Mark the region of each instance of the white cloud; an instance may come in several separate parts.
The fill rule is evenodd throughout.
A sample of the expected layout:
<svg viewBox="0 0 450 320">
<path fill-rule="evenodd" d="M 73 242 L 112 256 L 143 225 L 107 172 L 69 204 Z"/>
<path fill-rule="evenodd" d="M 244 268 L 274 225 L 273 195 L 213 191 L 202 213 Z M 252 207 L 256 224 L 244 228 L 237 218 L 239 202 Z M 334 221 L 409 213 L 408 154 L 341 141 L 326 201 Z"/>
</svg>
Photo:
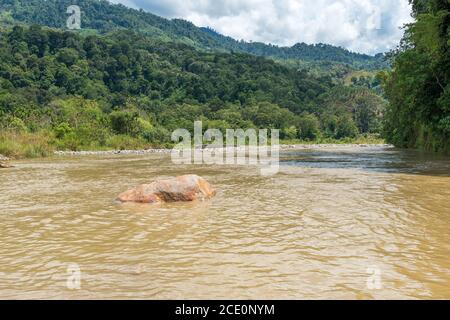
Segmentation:
<svg viewBox="0 0 450 320">
<path fill-rule="evenodd" d="M 403 33 L 400 28 L 411 20 L 410 14 L 411 10 L 407 0 L 112 0 L 136 8 L 140 8 L 159 15 L 170 18 L 183 18 L 190 21 L 199 26 L 209 26 L 221 33 L 234 38 L 275 44 L 285 46 L 290 46 L 298 42 L 315 43 L 321 42 L 345 47 L 354 51 L 372 54 L 387 51 L 397 45 Z"/>
</svg>

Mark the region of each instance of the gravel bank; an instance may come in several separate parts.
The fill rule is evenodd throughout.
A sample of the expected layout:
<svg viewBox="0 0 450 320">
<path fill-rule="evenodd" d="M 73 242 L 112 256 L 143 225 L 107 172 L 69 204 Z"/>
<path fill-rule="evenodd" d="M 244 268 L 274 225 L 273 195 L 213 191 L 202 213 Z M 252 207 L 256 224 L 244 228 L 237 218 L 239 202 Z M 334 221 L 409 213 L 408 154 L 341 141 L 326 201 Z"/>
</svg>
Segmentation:
<svg viewBox="0 0 450 320">
<path fill-rule="evenodd" d="M 103 155 L 133 155 L 156 154 L 170 154 L 172 149 L 149 149 L 147 150 L 121 150 L 99 151 L 55 151 L 54 154 L 60 156 L 82 156 Z"/>
<path fill-rule="evenodd" d="M 284 145 L 280 146 L 281 150 L 293 150 L 300 149 L 298 150 L 317 149 L 350 149 L 355 148 L 353 149 L 364 148 L 391 148 L 395 147 L 393 145 L 385 144 L 303 144 L 299 145 Z"/>
<path fill-rule="evenodd" d="M 157 154 L 170 154 L 173 149 L 148 149 L 146 150 L 121 150 L 99 151 L 58 151 L 54 152 L 55 155 L 60 156 L 81 156 L 112 155 L 134 155 Z M 375 147 L 382 148 L 389 148 L 393 147 L 392 145 L 382 144 L 304 144 L 300 145 L 281 145 L 280 148 L 282 151 L 289 150 L 297 150 L 320 149 L 337 149 L 360 148 L 371 148 Z"/>
</svg>

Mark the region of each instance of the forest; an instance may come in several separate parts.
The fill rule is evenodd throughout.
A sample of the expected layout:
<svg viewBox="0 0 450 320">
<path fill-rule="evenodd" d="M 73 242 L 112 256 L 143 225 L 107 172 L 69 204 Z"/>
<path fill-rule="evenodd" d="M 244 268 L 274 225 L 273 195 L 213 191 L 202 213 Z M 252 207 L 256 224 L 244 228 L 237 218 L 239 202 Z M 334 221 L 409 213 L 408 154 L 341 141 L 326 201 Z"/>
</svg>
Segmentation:
<svg viewBox="0 0 450 320">
<path fill-rule="evenodd" d="M 446 0 L 412 0 L 415 22 L 407 26 L 404 38 L 397 51 L 393 53 L 393 67 L 391 71 L 384 74 L 384 88 L 390 103 L 386 113 L 385 122 L 385 135 L 389 142 L 403 148 L 416 148 L 433 151 L 450 152 L 450 26 L 450 1 Z"/>
<path fill-rule="evenodd" d="M 446 152 L 450 151 L 450 99 L 449 0 L 412 0 L 415 22 L 405 27 L 405 36 L 397 49 L 386 55 L 369 56 L 350 52 L 344 49 L 323 44 L 298 44 L 290 48 L 234 40 L 207 28 L 199 28 L 184 20 L 168 20 L 149 13 L 100 0 L 55 1 L 19 0 L 0 0 L 0 154 L 12 157 L 32 157 L 50 154 L 55 150 L 133 149 L 171 145 L 171 132 L 178 128 L 192 129 L 194 120 L 203 120 L 205 129 L 280 128 L 283 142 L 320 142 L 379 141 L 381 137 L 398 147 Z M 80 5 L 83 13 L 82 30 L 65 30 L 66 7 L 73 2 Z"/>
<path fill-rule="evenodd" d="M 256 42 L 247 42 L 222 35 L 210 28 L 200 28 L 188 21 L 180 19 L 166 19 L 142 10 L 132 9 L 120 4 L 114 5 L 104 0 L 0 0 L 0 8 L 5 14 L 4 20 L 10 20 L 27 24 L 37 24 L 54 28 L 65 28 L 67 17 L 66 10 L 71 5 L 78 5 L 81 9 L 82 17 L 82 27 L 85 32 L 94 32 L 105 33 L 119 29 L 132 30 L 165 41 L 176 41 L 191 45 L 205 51 L 236 52 L 253 54 L 283 60 L 324 61 L 349 65 L 355 68 L 362 69 L 378 70 L 387 67 L 383 54 L 372 56 L 351 52 L 343 48 L 321 43 L 308 45 L 304 43 L 299 43 L 291 47 L 280 47 L 275 45 Z"/>
<path fill-rule="evenodd" d="M 207 128 L 281 128 L 281 138 L 287 140 L 310 140 L 354 138 L 360 134 L 380 133 L 382 115 L 386 102 L 366 86 L 347 86 L 335 83 L 330 76 L 314 77 L 306 71 L 288 67 L 266 58 L 240 53 L 206 53 L 185 44 L 174 42 L 165 42 L 131 31 L 121 30 L 103 35 L 86 35 L 33 25 L 29 27 L 16 26 L 2 31 L 0 41 L 0 125 L 2 133 L 0 153 L 9 156 L 38 156 L 56 148 L 60 150 L 82 150 L 109 148 L 121 149 L 170 144 L 170 133 L 177 128 L 191 129 L 194 120 L 203 120 Z"/>
</svg>

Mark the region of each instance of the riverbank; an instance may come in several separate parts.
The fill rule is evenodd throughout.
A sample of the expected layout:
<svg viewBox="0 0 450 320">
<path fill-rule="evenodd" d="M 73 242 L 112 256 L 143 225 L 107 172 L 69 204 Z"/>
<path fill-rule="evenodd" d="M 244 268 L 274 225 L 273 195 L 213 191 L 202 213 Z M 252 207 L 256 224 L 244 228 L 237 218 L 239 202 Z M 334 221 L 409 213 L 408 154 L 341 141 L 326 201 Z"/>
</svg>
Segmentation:
<svg viewBox="0 0 450 320">
<path fill-rule="evenodd" d="M 6 158 L 12 160 L 49 157 L 55 155 L 103 155 L 126 154 L 170 153 L 174 145 L 173 143 L 157 144 L 151 144 L 144 141 L 128 138 L 130 137 L 119 137 L 114 141 L 110 141 L 104 145 L 99 146 L 94 143 L 86 143 L 86 147 L 80 146 L 69 147 L 60 145 L 55 137 L 47 132 L 29 133 L 0 132 L 0 153 Z M 281 140 L 281 145 L 289 147 L 295 145 L 300 148 L 316 146 L 347 145 L 362 145 L 383 144 L 384 140 L 375 135 L 362 135 L 355 138 L 338 140 L 330 139 L 322 139 L 314 141 L 290 140 Z"/>
<path fill-rule="evenodd" d="M 158 154 L 170 154 L 173 149 L 171 148 L 151 148 L 149 149 L 125 150 L 108 150 L 88 151 L 90 150 L 82 151 L 55 151 L 40 157 L 42 158 L 52 156 L 102 156 L 125 155 L 135 155 Z M 387 144 L 382 144 L 378 143 L 372 144 L 351 144 L 353 143 L 343 144 L 334 143 L 322 144 L 313 143 L 309 144 L 286 144 L 280 145 L 280 151 L 299 150 L 331 150 L 355 148 L 366 148 L 381 147 L 389 148 L 394 146 Z M 9 158 L 0 154 L 0 161 L 5 161 L 3 162 L 25 158 L 31 158 L 24 156 L 25 157 Z"/>
<path fill-rule="evenodd" d="M 131 150 L 120 150 L 98 151 L 55 151 L 53 155 L 60 156 L 99 156 L 122 155 L 134 155 L 157 154 L 170 154 L 173 149 L 165 148 L 167 149 L 153 149 Z M 318 149 L 322 150 L 327 149 L 334 150 L 338 149 L 361 148 L 385 147 L 388 148 L 394 146 L 387 144 L 295 144 L 291 145 L 280 145 L 280 151 L 297 150 L 310 150 Z M 205 148 L 205 150 L 212 149 L 210 148 Z"/>
</svg>

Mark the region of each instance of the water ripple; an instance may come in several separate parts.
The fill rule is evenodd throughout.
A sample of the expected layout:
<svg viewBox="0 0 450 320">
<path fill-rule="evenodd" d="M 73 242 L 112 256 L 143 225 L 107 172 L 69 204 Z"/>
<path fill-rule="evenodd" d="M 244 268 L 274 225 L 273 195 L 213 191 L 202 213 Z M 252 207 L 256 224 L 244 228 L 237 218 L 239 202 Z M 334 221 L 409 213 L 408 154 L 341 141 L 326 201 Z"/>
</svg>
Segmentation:
<svg viewBox="0 0 450 320">
<path fill-rule="evenodd" d="M 243 167 L 173 166 L 166 156 L 128 156 L 99 158 L 34 160 L 20 163 L 13 170 L 3 171 L 0 176 L 0 244 L 0 298 L 74 299 L 211 298 L 248 298 L 277 299 L 310 298 L 390 299 L 397 298 L 450 298 L 450 215 L 450 160 L 389 149 L 369 151 L 297 152 L 285 154 L 280 173 L 272 178 L 262 177 L 256 169 Z M 216 198 L 209 202 L 155 206 L 132 204 L 122 205 L 112 202 L 115 196 L 128 188 L 155 178 L 180 175 L 187 173 L 200 174 L 215 185 L 219 192 Z M 81 273 L 81 290 L 69 290 L 66 285 L 69 274 L 67 268 L 73 264 L 79 265 Z M 368 267 L 380 269 L 384 288 L 375 291 L 367 289 Z"/>
</svg>

